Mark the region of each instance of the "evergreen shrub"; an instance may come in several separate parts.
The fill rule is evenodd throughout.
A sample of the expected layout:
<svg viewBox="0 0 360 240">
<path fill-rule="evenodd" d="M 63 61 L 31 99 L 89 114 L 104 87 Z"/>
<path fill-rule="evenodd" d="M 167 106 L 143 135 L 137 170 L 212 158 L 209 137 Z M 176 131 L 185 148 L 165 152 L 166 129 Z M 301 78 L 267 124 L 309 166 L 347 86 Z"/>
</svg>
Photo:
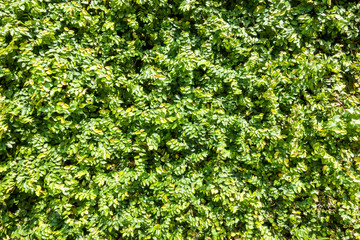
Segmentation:
<svg viewBox="0 0 360 240">
<path fill-rule="evenodd" d="M 96 0 L 71 1 L 49 0 L 0 0 L 0 239 L 360 239 L 360 62 L 360 1 L 330 0 Z"/>
</svg>

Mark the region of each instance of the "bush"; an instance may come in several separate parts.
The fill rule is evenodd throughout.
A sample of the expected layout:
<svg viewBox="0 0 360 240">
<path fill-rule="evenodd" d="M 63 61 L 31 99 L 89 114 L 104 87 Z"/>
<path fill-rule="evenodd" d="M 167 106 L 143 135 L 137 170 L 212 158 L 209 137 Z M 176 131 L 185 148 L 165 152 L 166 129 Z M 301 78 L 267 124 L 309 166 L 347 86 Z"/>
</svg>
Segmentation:
<svg viewBox="0 0 360 240">
<path fill-rule="evenodd" d="M 0 239 L 330 239 L 360 239 L 360 103 L 359 99 L 360 51 L 360 4 L 356 1 L 332 0 L 226 0 L 95 0 L 73 1 L 14 0 L 0 2 L 0 141 Z"/>
</svg>

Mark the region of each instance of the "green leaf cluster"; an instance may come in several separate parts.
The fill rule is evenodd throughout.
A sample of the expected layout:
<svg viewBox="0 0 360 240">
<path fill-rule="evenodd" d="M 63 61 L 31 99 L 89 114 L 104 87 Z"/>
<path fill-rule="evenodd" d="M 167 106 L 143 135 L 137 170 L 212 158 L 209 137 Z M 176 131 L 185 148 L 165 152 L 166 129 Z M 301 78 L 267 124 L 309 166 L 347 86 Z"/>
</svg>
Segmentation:
<svg viewBox="0 0 360 240">
<path fill-rule="evenodd" d="M 360 239 L 360 1 L 340 0 L 93 0 L 71 1 L 44 0 L 1 0 L 0 5 L 0 239 L 315 239 Z"/>
</svg>

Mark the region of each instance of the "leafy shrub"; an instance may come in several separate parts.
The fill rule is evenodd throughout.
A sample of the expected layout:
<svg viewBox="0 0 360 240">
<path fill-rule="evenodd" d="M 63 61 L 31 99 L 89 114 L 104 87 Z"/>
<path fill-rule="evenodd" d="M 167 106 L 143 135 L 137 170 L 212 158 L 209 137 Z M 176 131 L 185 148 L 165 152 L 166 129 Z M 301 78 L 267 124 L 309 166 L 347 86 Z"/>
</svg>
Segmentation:
<svg viewBox="0 0 360 240">
<path fill-rule="evenodd" d="M 0 3 L 0 216 L 0 235 L 2 239 L 274 239 L 360 239 L 360 142 L 359 73 L 360 65 L 360 4 L 356 1 L 334 0 L 113 0 L 56 1 L 32 0 L 5 0 Z"/>
</svg>

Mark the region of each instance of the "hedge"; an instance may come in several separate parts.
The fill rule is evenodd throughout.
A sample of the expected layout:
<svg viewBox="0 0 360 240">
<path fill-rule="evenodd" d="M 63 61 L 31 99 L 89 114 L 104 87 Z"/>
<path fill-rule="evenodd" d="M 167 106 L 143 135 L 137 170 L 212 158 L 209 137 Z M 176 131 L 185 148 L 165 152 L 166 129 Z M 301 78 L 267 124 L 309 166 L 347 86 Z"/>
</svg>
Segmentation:
<svg viewBox="0 0 360 240">
<path fill-rule="evenodd" d="M 359 1 L 331 0 L 96 0 L 71 1 L 49 0 L 0 0 L 0 239 L 360 239 L 360 5 Z"/>
</svg>

